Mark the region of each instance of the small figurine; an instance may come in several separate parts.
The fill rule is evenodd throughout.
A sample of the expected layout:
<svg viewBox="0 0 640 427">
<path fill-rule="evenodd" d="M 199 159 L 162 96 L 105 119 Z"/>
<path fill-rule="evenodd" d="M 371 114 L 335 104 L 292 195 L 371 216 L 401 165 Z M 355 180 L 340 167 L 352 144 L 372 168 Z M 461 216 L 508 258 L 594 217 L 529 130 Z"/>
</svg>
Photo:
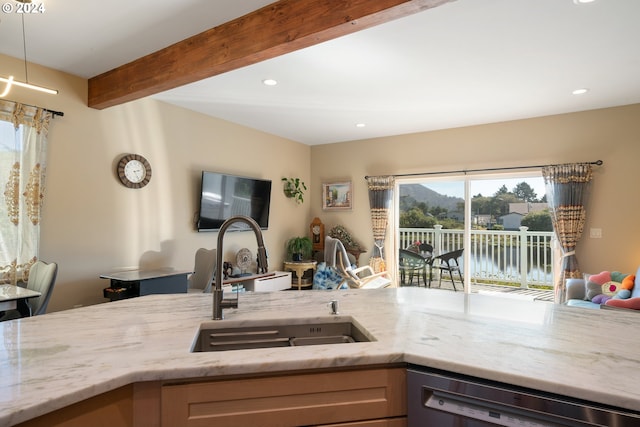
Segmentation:
<svg viewBox="0 0 640 427">
<path fill-rule="evenodd" d="M 229 262 L 223 262 L 223 271 L 224 279 L 227 279 L 232 275 L 233 271 L 233 267 L 231 263 Z"/>
</svg>

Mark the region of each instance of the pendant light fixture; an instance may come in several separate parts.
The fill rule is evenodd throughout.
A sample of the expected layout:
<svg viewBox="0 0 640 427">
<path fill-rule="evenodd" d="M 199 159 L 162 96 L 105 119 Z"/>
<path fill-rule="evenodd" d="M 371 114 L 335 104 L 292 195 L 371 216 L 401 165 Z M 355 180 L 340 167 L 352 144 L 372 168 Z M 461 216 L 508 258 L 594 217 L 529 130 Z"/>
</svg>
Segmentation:
<svg viewBox="0 0 640 427">
<path fill-rule="evenodd" d="M 25 77 L 25 82 L 21 82 L 14 79 L 14 76 L 9 76 L 8 78 L 0 77 L 0 82 L 5 83 L 5 88 L 0 93 L 0 98 L 5 97 L 9 93 L 12 86 L 17 86 L 39 91 L 50 94 L 57 94 L 58 90 L 51 89 L 41 86 L 30 84 L 28 80 L 28 70 L 26 48 L 26 43 L 24 19 L 24 14 L 21 14 L 22 24 L 23 49 L 24 55 Z M 31 3 L 31 0 L 15 0 L 21 3 Z"/>
</svg>

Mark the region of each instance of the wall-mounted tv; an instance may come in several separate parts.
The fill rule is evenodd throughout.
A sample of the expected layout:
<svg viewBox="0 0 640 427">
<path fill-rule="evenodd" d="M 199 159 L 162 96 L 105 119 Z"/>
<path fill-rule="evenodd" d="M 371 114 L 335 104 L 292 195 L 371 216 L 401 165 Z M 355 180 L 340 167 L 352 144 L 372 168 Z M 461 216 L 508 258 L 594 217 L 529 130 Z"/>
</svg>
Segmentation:
<svg viewBox="0 0 640 427">
<path fill-rule="evenodd" d="M 198 231 L 218 231 L 225 220 L 233 216 L 242 215 L 253 218 L 263 230 L 268 228 L 271 191 L 272 181 L 212 172 L 202 171 L 200 207 L 197 225 Z M 228 231 L 235 231 L 250 230 L 249 226 L 242 222 L 236 222 L 229 227 Z"/>
</svg>

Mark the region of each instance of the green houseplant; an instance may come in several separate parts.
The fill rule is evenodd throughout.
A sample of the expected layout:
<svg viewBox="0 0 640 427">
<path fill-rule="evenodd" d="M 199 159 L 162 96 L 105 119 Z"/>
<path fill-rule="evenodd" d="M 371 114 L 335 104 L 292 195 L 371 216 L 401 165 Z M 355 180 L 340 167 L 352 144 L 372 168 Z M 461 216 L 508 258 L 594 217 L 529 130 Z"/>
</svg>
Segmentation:
<svg viewBox="0 0 640 427">
<path fill-rule="evenodd" d="M 293 237 L 287 241 L 286 247 L 288 259 L 295 261 L 301 261 L 305 259 L 310 259 L 312 254 L 312 240 L 308 237 Z"/>
<path fill-rule="evenodd" d="M 304 199 L 304 192 L 307 188 L 304 182 L 298 178 L 281 178 L 284 183 L 284 188 L 283 190 L 286 197 L 290 198 L 294 198 L 298 204 L 303 203 Z"/>
</svg>

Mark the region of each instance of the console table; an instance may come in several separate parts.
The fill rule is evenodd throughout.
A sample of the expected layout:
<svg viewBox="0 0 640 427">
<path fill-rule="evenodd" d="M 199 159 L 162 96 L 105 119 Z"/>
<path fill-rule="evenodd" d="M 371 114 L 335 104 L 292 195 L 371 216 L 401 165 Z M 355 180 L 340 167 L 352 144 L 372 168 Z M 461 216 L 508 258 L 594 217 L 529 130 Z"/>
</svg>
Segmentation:
<svg viewBox="0 0 640 427">
<path fill-rule="evenodd" d="M 317 261 L 313 260 L 309 260 L 305 261 L 284 261 L 284 271 L 295 271 L 297 278 L 297 287 L 300 291 L 302 287 L 302 278 L 306 270 L 311 270 L 315 273 Z M 305 287 L 310 287 L 313 283 L 313 273 L 312 275 L 312 283 L 309 285 L 305 285 Z"/>
<path fill-rule="evenodd" d="M 153 294 L 183 293 L 187 293 L 188 282 L 187 277 L 193 271 L 178 271 L 168 268 L 160 268 L 162 269 L 144 270 L 132 270 L 103 274 L 98 277 L 110 280 L 110 287 L 103 289 L 103 295 L 111 301 Z"/>
</svg>

